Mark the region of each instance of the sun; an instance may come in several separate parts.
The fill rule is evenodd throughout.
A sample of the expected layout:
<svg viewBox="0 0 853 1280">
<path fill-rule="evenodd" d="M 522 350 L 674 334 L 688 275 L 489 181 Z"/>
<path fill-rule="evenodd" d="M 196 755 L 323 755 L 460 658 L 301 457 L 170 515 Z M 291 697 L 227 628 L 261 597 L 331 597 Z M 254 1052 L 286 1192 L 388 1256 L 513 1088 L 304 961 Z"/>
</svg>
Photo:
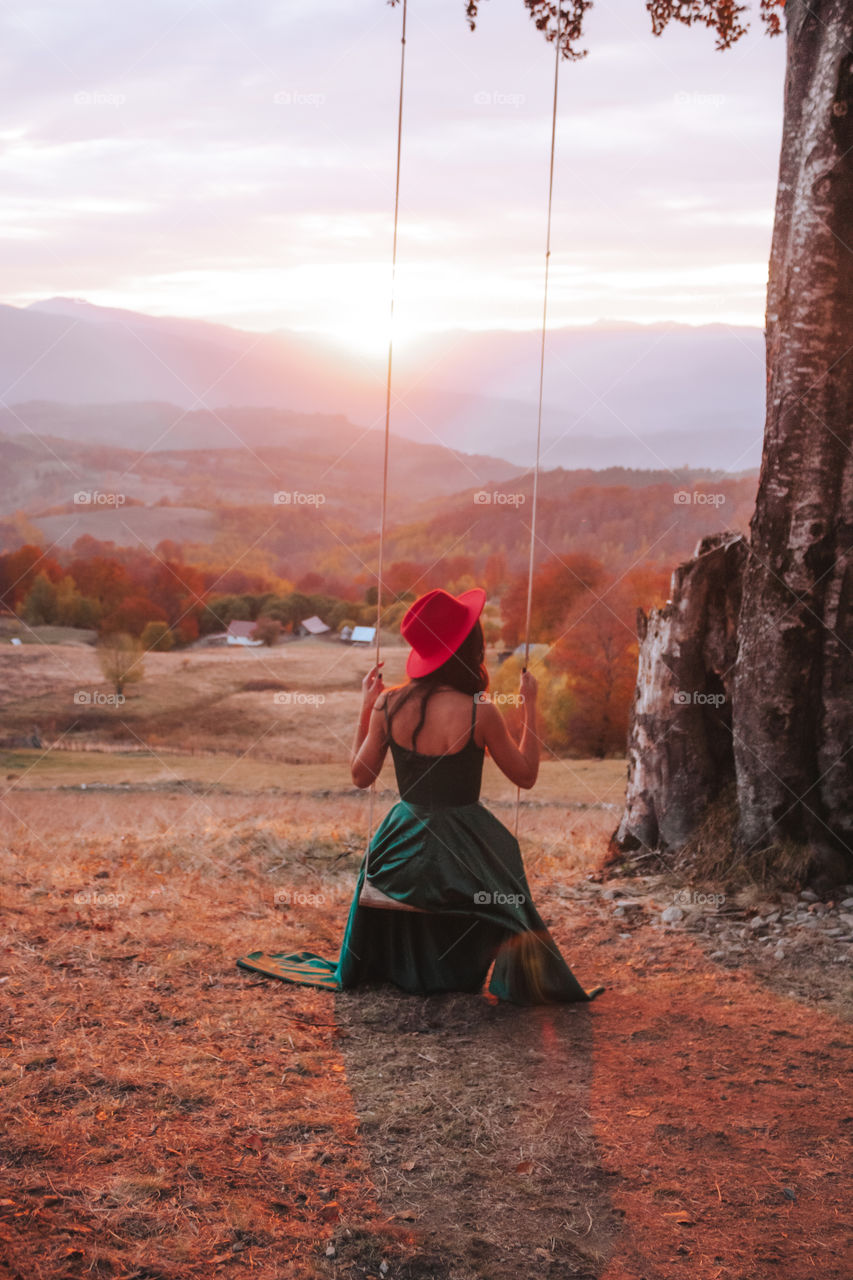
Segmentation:
<svg viewBox="0 0 853 1280">
<path fill-rule="evenodd" d="M 413 322 L 395 316 L 392 326 L 390 315 L 390 307 L 386 305 L 384 314 L 379 315 L 377 309 L 365 306 L 363 310 L 354 308 L 346 321 L 325 326 L 323 331 L 330 340 L 354 354 L 375 362 L 388 360 L 389 340 L 393 338 L 394 351 L 411 348 L 426 335 L 425 330 Z"/>
</svg>

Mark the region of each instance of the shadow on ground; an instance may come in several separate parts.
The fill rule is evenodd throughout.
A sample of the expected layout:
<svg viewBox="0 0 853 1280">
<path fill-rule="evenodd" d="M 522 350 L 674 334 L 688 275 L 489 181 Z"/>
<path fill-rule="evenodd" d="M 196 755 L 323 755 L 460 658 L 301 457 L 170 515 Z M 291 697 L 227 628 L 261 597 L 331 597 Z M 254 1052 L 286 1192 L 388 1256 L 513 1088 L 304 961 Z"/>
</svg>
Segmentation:
<svg viewBox="0 0 853 1280">
<path fill-rule="evenodd" d="M 452 1280 L 515 1280 L 526 1276 L 597 1278 L 621 1229 L 621 1212 L 610 1203 L 611 1178 L 599 1166 L 587 1103 L 592 1073 L 592 1008 L 572 1005 L 526 1008 L 497 1004 L 487 997 L 457 994 L 410 998 L 389 987 L 337 996 L 336 1009 L 346 1070 L 379 1201 L 391 1223 L 408 1229 L 411 1252 L 407 1271 L 395 1264 L 394 1275 Z M 364 1265 L 380 1263 L 372 1241 L 337 1238 L 338 1276 L 365 1275 Z"/>
</svg>

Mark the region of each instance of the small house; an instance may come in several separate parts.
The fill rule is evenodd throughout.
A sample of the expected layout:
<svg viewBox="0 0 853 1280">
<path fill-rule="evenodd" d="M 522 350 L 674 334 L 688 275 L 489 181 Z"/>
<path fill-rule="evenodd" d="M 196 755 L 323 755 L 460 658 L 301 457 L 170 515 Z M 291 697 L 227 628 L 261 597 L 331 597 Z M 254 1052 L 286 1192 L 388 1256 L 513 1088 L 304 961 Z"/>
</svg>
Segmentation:
<svg viewBox="0 0 853 1280">
<path fill-rule="evenodd" d="M 529 656 L 534 661 L 542 661 L 547 657 L 551 650 L 552 646 L 542 643 L 535 643 L 531 642 L 529 649 Z M 520 657 L 523 661 L 525 654 L 525 646 L 522 642 L 513 651 L 513 656 Z"/>
<path fill-rule="evenodd" d="M 330 632 L 329 626 L 325 623 L 318 616 L 314 615 L 300 623 L 299 632 L 300 636 L 318 636 Z"/>
<path fill-rule="evenodd" d="M 242 620 L 236 620 L 229 624 L 226 634 L 226 641 L 228 645 L 239 645 L 245 647 L 259 647 L 263 642 L 253 638 L 256 625 L 254 621 Z"/>
<path fill-rule="evenodd" d="M 373 644 L 375 641 L 376 628 L 367 626 L 357 626 L 352 629 L 351 642 L 357 644 Z"/>
</svg>

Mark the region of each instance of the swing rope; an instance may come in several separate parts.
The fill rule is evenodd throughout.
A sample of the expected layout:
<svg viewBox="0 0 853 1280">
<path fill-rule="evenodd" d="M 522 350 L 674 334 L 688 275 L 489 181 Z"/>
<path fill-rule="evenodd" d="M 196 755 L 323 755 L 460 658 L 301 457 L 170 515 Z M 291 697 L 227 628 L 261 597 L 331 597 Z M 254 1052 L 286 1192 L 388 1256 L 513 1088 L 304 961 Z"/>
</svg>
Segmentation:
<svg viewBox="0 0 853 1280">
<path fill-rule="evenodd" d="M 384 437 L 383 471 L 377 576 L 376 665 L 380 661 L 381 637 L 382 594 L 388 487 L 393 348 L 393 338 L 396 280 L 402 137 L 407 5 L 407 0 L 403 0 L 401 44 L 401 55 L 396 159 L 395 201 L 394 208 L 390 302 L 389 342 L 388 350 Z"/>
<path fill-rule="evenodd" d="M 403 0 L 396 156 L 396 171 L 391 273 L 390 324 L 387 368 L 382 485 L 377 574 L 375 666 L 379 665 L 381 658 L 382 595 L 388 488 L 393 354 L 393 333 L 396 280 L 404 88 L 407 0 Z M 562 29 L 562 0 L 557 5 L 557 24 L 554 38 L 555 62 L 551 131 L 544 285 L 540 357 L 537 427 L 530 534 L 523 670 L 527 670 L 529 660 L 532 600 L 541 445 L 541 436 L 551 248 L 551 238 L 561 33 Z M 375 798 L 375 780 L 369 790 L 367 849 L 365 859 L 365 886 L 367 886 L 367 871 L 374 828 Z M 376 895 L 373 904 L 412 910 L 370 888 L 370 896 Z M 519 833 L 520 789 L 516 788 L 515 835 Z M 368 896 L 363 886 L 362 901 Z"/>
<path fill-rule="evenodd" d="M 407 0 L 403 0 L 402 13 L 401 52 L 396 153 L 396 170 L 391 275 L 390 319 L 387 370 L 384 435 L 383 472 L 377 572 L 377 577 L 375 666 L 379 666 L 381 655 L 381 637 L 382 595 L 388 488 L 393 349 L 394 306 L 395 302 L 399 209 L 402 139 L 407 8 Z M 367 874 L 367 862 L 374 829 L 375 781 L 370 786 L 369 795 L 367 852 L 365 866 L 365 879 Z"/>
<path fill-rule="evenodd" d="M 550 271 L 552 217 L 560 57 L 561 53 L 562 6 L 560 1 L 557 8 L 557 25 L 554 39 L 555 49 L 555 58 L 551 134 L 543 303 L 541 335 L 537 427 L 532 499 L 528 568 L 523 671 L 527 671 L 529 660 L 533 585 L 540 464 L 545 360 Z M 516 787 L 515 836 L 518 838 L 521 788 Z"/>
</svg>

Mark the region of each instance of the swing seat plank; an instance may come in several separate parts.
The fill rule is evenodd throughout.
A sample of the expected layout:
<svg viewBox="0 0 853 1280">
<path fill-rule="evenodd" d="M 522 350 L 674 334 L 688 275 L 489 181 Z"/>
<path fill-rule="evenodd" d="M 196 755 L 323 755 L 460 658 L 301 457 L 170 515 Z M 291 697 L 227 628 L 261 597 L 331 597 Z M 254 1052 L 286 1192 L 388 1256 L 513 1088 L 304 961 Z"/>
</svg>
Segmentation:
<svg viewBox="0 0 853 1280">
<path fill-rule="evenodd" d="M 359 906 L 379 909 L 405 911 L 429 914 L 429 912 L 394 898 L 384 893 L 365 879 L 359 897 Z"/>
</svg>

